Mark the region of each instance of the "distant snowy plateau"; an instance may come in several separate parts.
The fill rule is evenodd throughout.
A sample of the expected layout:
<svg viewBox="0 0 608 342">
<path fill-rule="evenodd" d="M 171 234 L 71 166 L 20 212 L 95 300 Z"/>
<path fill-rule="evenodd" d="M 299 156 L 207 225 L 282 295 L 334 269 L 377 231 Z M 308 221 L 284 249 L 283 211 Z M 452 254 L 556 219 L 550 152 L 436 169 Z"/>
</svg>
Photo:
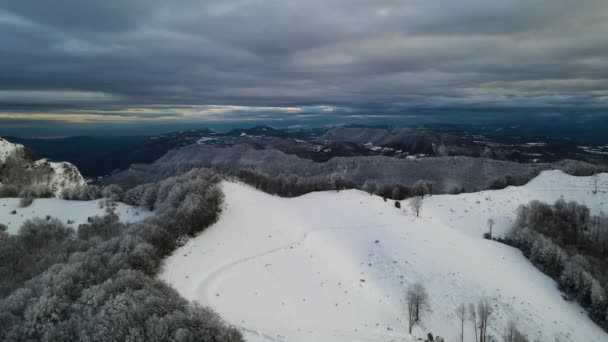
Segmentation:
<svg viewBox="0 0 608 342">
<path fill-rule="evenodd" d="M 457 195 L 437 195 L 424 198 L 420 219 L 413 214 L 405 200 L 399 210 L 393 203 L 357 190 L 312 193 L 296 198 L 281 198 L 263 193 L 243 184 L 224 182 L 222 186 L 226 196 L 225 210 L 217 223 L 174 252 L 166 261 L 161 278 L 171 284 L 186 298 L 211 307 L 230 323 L 240 328 L 248 341 L 414 341 L 430 332 L 449 341 L 459 341 L 460 327 L 454 312 L 459 303 L 473 303 L 486 296 L 495 308 L 488 332 L 499 338 L 510 318 L 533 340 L 537 338 L 541 341 L 608 342 L 608 335 L 591 321 L 581 307 L 563 299 L 555 282 L 540 272 L 516 249 L 482 238 L 488 218 L 495 220 L 494 235 L 501 235 L 508 231 L 515 218 L 517 207 L 534 199 L 552 203 L 561 198 L 586 204 L 594 214 L 608 209 L 608 174 L 600 174 L 598 194 L 592 194 L 592 177 L 573 177 L 558 171 L 545 171 L 525 186 Z M 403 297 L 408 286 L 419 281 L 427 288 L 432 312 L 408 335 Z M 465 326 L 465 341 L 475 341 L 471 324 Z"/>
</svg>

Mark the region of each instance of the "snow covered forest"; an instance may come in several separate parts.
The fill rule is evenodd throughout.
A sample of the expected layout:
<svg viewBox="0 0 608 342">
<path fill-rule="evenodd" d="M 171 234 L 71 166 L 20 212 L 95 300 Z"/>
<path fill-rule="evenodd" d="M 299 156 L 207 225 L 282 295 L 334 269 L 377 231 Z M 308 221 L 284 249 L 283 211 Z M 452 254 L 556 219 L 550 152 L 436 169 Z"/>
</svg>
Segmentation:
<svg viewBox="0 0 608 342">
<path fill-rule="evenodd" d="M 177 177 L 168 179 L 153 186 L 153 190 L 146 192 L 146 198 L 138 198 L 134 192 L 127 192 L 131 200 L 148 201 L 156 212 L 155 216 L 140 223 L 126 225 L 119 222 L 115 214 L 94 218 L 75 231 L 55 219 L 32 219 L 24 224 L 17 235 L 10 235 L 0 230 L 0 340 L 11 341 L 243 341 L 239 331 L 229 326 L 211 310 L 186 301 L 175 290 L 156 278 L 163 258 L 189 237 L 195 235 L 217 220 L 220 213 L 223 196 L 217 185 L 221 178 L 211 171 L 194 170 Z"/>
<path fill-rule="evenodd" d="M 536 200 L 519 208 L 516 222 L 507 237 L 499 240 L 519 248 L 538 268 L 557 282 L 561 290 L 571 299 L 575 300 L 589 311 L 591 318 L 604 329 L 608 329 L 608 259 L 608 216 L 603 212 L 597 215 L 591 215 L 588 207 L 574 202 L 567 202 L 561 199 L 550 205 Z"/>
</svg>

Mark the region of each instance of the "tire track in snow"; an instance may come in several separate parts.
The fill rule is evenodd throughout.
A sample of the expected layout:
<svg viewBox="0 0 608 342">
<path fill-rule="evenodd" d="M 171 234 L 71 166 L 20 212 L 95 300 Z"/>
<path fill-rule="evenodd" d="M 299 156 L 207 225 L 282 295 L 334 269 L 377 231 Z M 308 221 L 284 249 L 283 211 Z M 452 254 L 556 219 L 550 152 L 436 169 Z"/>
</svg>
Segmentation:
<svg viewBox="0 0 608 342">
<path fill-rule="evenodd" d="M 259 259 L 278 252 L 287 250 L 301 246 L 313 233 L 317 233 L 331 231 L 353 231 L 371 229 L 387 226 L 385 225 L 362 225 L 360 226 L 338 226 L 315 229 L 304 232 L 296 239 L 272 249 L 233 261 L 219 267 L 207 275 L 198 286 L 196 289 L 196 293 L 200 294 L 205 301 L 204 305 L 210 305 L 212 298 L 222 279 L 222 275 L 227 273 L 232 269 L 248 262 Z M 278 341 L 286 341 L 285 337 L 279 335 L 275 336 L 259 330 L 247 328 L 241 325 L 232 323 L 233 325 L 245 332 L 255 335 L 271 342 Z M 374 338 L 370 338 L 370 341 L 377 341 L 377 336 Z M 393 334 L 391 337 L 395 337 Z"/>
<path fill-rule="evenodd" d="M 221 281 L 220 276 L 233 268 L 243 264 L 278 252 L 287 250 L 301 246 L 304 241 L 312 234 L 327 231 L 350 230 L 359 230 L 370 229 L 377 226 L 373 226 L 371 227 L 366 225 L 364 226 L 344 226 L 321 228 L 307 231 L 303 233 L 296 239 L 272 249 L 230 262 L 221 266 L 207 275 L 202 281 L 196 289 L 196 293 L 200 293 L 205 295 L 205 299 L 210 302 L 209 298 L 212 298 L 211 294 L 216 291 L 212 291 L 209 289 L 216 289 L 217 281 Z"/>
</svg>

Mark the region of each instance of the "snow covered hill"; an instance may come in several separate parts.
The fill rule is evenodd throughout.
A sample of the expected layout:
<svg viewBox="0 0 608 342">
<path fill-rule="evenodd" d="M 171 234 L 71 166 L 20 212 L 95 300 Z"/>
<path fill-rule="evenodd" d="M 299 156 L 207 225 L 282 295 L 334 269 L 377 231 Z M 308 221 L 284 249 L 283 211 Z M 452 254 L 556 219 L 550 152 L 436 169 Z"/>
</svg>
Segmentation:
<svg viewBox="0 0 608 342">
<path fill-rule="evenodd" d="M 58 219 L 69 227 L 76 228 L 81 224 L 87 222 L 88 217 L 97 216 L 103 216 L 105 213 L 105 208 L 99 204 L 104 200 L 82 201 L 66 200 L 54 198 L 37 199 L 29 206 L 25 208 L 21 208 L 19 204 L 20 199 L 14 198 L 0 198 L 0 223 L 5 224 L 8 228 L 8 234 L 16 234 L 23 223 L 27 220 L 36 217 L 45 217 L 49 215 Z M 128 223 L 140 221 L 154 214 L 145 208 L 131 206 L 123 203 L 117 203 L 115 212 L 119 215 L 121 222 Z"/>
<path fill-rule="evenodd" d="M 5 163 L 8 157 L 16 157 L 18 161 L 17 163 L 22 164 L 22 169 L 13 171 L 3 170 L 6 175 L 0 174 L 0 185 L 18 185 L 13 183 L 19 182 L 20 187 L 24 186 L 24 181 L 30 187 L 44 186 L 49 188 L 56 197 L 59 197 L 64 189 L 69 188 L 86 185 L 86 181 L 80 173 L 77 167 L 70 163 L 66 162 L 53 162 L 43 159 L 32 162 L 24 157 L 24 146 L 19 144 L 13 144 L 0 137 L 0 164 Z M 10 179 L 15 177 L 19 178 L 18 180 Z"/>
<path fill-rule="evenodd" d="M 19 144 L 13 144 L 4 139 L 0 137 L 0 163 L 4 162 L 5 161 L 7 157 L 16 155 L 17 154 L 24 149 L 24 146 Z"/>
<path fill-rule="evenodd" d="M 450 341 L 456 341 L 461 331 L 453 311 L 460 302 L 472 303 L 486 296 L 496 308 L 489 332 L 498 337 L 509 319 L 514 319 L 523 332 L 542 341 L 608 341 L 608 335 L 587 318 L 580 306 L 563 300 L 555 282 L 541 273 L 516 249 L 480 237 L 490 216 L 496 221 L 495 233 L 505 233 L 518 205 L 537 199 L 553 202 L 561 197 L 585 203 L 596 212 L 606 207 L 608 175 L 601 175 L 599 194 L 591 194 L 592 182 L 591 177 L 572 177 L 557 171 L 543 173 L 526 186 L 471 194 L 434 196 L 424 200 L 421 218 L 416 218 L 403 202 L 405 210 L 396 209 L 392 203 L 356 190 L 314 193 L 290 199 L 268 195 L 241 184 L 225 182 L 226 208 L 219 222 L 179 249 L 167 259 L 161 278 L 171 284 L 186 298 L 212 307 L 224 318 L 242 330 L 249 341 L 413 341 L 430 331 Z M 430 295 L 432 312 L 414 332 L 414 337 L 407 334 L 403 297 L 408 286 L 417 281 L 422 282 Z M 465 331 L 465 341 L 474 340 L 473 328 L 468 322 Z"/>
</svg>

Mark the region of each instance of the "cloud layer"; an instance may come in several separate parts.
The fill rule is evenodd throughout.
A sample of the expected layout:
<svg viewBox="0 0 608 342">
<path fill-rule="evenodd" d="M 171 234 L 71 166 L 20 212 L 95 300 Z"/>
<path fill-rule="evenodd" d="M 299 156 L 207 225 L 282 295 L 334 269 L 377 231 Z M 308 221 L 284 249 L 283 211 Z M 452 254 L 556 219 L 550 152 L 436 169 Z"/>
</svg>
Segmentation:
<svg viewBox="0 0 608 342">
<path fill-rule="evenodd" d="M 232 113 L 238 116 L 282 113 L 286 115 L 365 114 L 400 115 L 403 108 L 449 106 L 607 106 L 608 99 L 608 3 L 604 0 L 435 0 L 291 0 L 178 0 L 174 1 L 136 0 L 76 1 L 0 0 L 0 119 L 12 118 L 86 121 L 123 120 L 228 119 Z"/>
</svg>

